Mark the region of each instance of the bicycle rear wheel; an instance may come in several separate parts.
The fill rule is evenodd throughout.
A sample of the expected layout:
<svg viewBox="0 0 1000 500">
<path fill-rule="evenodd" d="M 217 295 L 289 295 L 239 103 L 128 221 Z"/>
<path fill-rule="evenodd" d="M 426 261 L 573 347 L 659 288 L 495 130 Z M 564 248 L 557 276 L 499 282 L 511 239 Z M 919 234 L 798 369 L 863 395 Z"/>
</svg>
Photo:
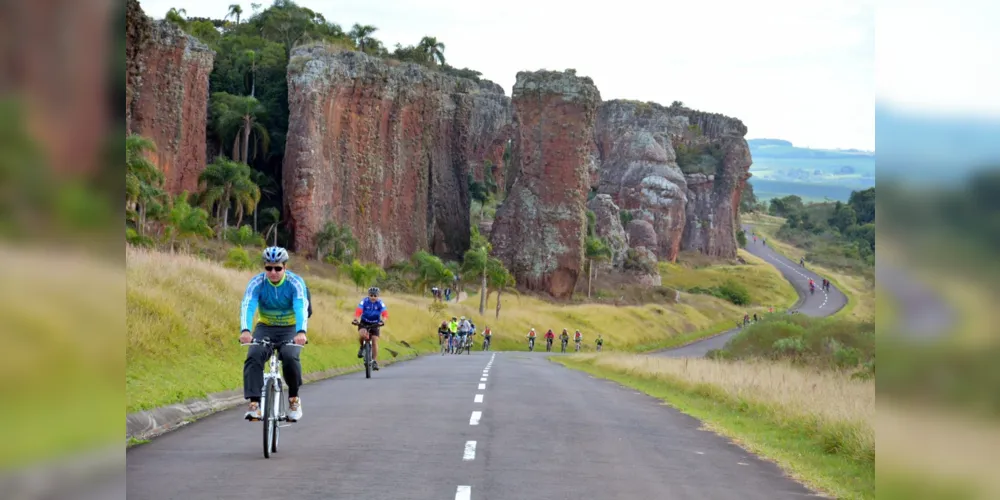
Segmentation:
<svg viewBox="0 0 1000 500">
<path fill-rule="evenodd" d="M 273 379 L 268 379 L 265 384 L 263 401 L 262 416 L 263 427 L 262 430 L 264 458 L 270 458 L 276 427 L 276 422 L 274 418 L 274 406 L 276 398 L 276 393 Z"/>
</svg>

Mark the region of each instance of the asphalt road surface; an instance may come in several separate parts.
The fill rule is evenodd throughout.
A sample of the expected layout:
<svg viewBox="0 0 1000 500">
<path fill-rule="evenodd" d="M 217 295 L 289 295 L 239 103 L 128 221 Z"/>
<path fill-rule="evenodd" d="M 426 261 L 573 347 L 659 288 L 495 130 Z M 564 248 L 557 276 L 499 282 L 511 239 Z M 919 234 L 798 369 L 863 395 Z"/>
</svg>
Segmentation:
<svg viewBox="0 0 1000 500">
<path fill-rule="evenodd" d="M 279 452 L 267 460 L 261 454 L 261 423 L 242 420 L 243 407 L 221 412 L 127 451 L 127 493 L 129 499 L 219 499 L 272 498 L 317 499 L 646 499 L 779 499 L 812 496 L 806 488 L 784 477 L 779 469 L 709 431 L 701 430 L 698 421 L 662 404 L 659 400 L 548 361 L 546 353 L 474 353 L 470 355 L 431 355 L 386 367 L 369 380 L 355 373 L 302 387 L 304 417 L 281 431 Z"/>
<path fill-rule="evenodd" d="M 268 459 L 262 457 L 261 423 L 243 421 L 244 407 L 223 411 L 127 451 L 127 493 L 129 499 L 228 499 L 263 498 L 324 499 L 663 499 L 782 499 L 815 496 L 809 490 L 785 476 L 775 465 L 757 458 L 722 437 L 701 428 L 700 422 L 636 391 L 547 361 L 548 352 L 474 353 L 470 355 L 431 355 L 389 366 L 367 379 L 359 372 L 303 386 L 303 419 L 282 429 L 279 452 Z M 795 310 L 815 316 L 831 314 L 847 303 L 841 292 L 808 294 L 807 278 L 822 279 L 757 243 L 748 250 L 774 264 L 803 295 Z M 728 339 L 722 335 L 663 355 L 698 356 Z"/>
<path fill-rule="evenodd" d="M 810 316 L 830 316 L 847 305 L 847 297 L 832 284 L 829 292 L 823 291 L 821 285 L 823 277 L 811 271 L 808 264 L 803 267 L 779 254 L 769 246 L 765 246 L 760 237 L 755 244 L 752 237 L 748 237 L 747 251 L 773 265 L 792 284 L 799 296 L 799 301 L 789 309 Z M 650 354 L 671 357 L 703 357 L 709 350 L 721 348 L 740 330 L 735 328 L 723 333 L 683 347 L 655 352 Z M 808 281 L 811 277 L 817 285 L 814 295 L 809 293 Z M 744 226 L 753 234 L 752 226 Z M 735 321 L 741 318 L 734 318 Z"/>
</svg>

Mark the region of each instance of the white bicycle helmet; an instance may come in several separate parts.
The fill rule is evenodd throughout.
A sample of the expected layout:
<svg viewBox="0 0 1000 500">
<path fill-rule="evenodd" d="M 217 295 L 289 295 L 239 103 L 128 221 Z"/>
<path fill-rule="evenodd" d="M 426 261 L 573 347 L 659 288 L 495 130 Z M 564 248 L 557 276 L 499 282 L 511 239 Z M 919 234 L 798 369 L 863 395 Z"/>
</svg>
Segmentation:
<svg viewBox="0 0 1000 500">
<path fill-rule="evenodd" d="M 263 260 L 267 263 L 284 263 L 288 261 L 289 257 L 287 252 L 283 247 L 273 246 L 265 249 L 262 254 Z"/>
</svg>

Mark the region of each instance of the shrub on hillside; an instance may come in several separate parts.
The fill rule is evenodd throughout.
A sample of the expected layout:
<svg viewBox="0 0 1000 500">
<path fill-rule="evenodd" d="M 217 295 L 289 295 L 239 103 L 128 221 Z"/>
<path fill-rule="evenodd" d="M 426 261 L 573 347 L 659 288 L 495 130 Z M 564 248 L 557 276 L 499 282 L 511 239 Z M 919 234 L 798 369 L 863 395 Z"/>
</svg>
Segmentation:
<svg viewBox="0 0 1000 500">
<path fill-rule="evenodd" d="M 713 357 L 721 359 L 741 359 L 760 358 L 776 360 L 784 360 L 831 369 L 857 369 L 862 376 L 868 372 L 874 373 L 875 345 L 874 324 L 845 319 L 815 318 L 803 315 L 783 315 L 769 314 L 760 322 L 745 328 L 728 342 L 721 351 L 712 353 Z"/>
<path fill-rule="evenodd" d="M 258 266 L 250 256 L 246 249 L 240 247 L 236 247 L 229 250 L 224 266 L 228 268 L 243 270 L 252 270 Z"/>
<path fill-rule="evenodd" d="M 721 299 L 726 300 L 736 305 L 750 305 L 752 298 L 748 290 L 745 286 L 728 279 L 726 282 L 721 285 L 713 287 L 707 287 L 695 286 L 687 289 L 688 293 L 711 295 Z"/>
</svg>

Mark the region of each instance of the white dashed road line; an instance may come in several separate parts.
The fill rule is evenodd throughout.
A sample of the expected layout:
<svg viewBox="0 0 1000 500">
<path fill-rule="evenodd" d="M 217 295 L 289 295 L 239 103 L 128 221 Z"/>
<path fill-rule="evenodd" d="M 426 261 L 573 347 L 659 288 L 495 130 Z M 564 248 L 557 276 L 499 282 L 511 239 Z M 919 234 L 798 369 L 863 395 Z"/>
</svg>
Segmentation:
<svg viewBox="0 0 1000 500">
<path fill-rule="evenodd" d="M 470 418 L 470 425 L 478 425 L 480 420 L 482 416 L 482 411 L 473 411 Z"/>
<path fill-rule="evenodd" d="M 476 446 L 476 441 L 466 441 L 465 448 L 463 456 L 463 461 L 469 461 L 474 460 L 475 456 Z"/>
<path fill-rule="evenodd" d="M 487 381 L 487 377 L 482 377 L 480 380 L 480 382 L 485 382 Z"/>
<path fill-rule="evenodd" d="M 474 403 L 482 403 L 484 398 L 484 395 L 482 394 L 477 394 L 474 399 Z"/>
<path fill-rule="evenodd" d="M 767 259 L 779 264 L 791 270 L 803 278 L 808 282 L 809 276 L 801 272 L 797 269 L 791 265 L 777 258 L 767 254 Z M 821 310 L 827 303 L 829 298 L 829 294 L 821 288 L 822 293 L 824 294 L 824 298 L 822 303 L 819 307 Z"/>
<path fill-rule="evenodd" d="M 478 386 L 478 390 L 484 390 L 486 388 L 486 384 L 484 383 L 480 383 Z"/>
<path fill-rule="evenodd" d="M 455 500 L 471 500 L 471 486 L 458 486 L 456 491 Z"/>
</svg>

